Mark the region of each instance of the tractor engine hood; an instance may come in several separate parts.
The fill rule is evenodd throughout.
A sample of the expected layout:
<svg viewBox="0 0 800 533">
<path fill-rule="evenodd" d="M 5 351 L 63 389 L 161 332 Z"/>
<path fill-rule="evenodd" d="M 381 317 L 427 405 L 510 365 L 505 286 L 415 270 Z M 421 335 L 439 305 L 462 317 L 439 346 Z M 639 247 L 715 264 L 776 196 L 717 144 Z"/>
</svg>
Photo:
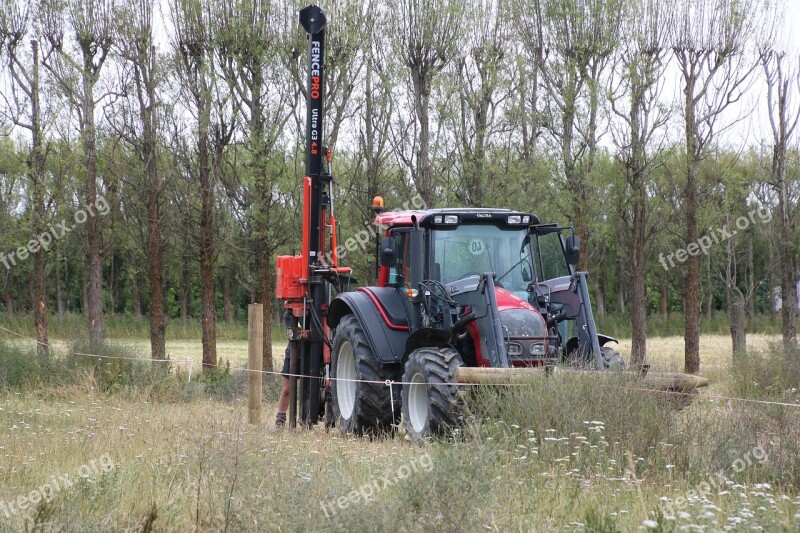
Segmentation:
<svg viewBox="0 0 800 533">
<path fill-rule="evenodd" d="M 547 338 L 548 333 L 546 323 L 540 312 L 526 300 L 506 289 L 497 287 L 496 294 L 500 320 L 506 340 L 506 346 L 507 352 L 513 364 L 528 364 L 545 359 L 552 355 Z"/>
<path fill-rule="evenodd" d="M 500 312 L 511 309 L 523 309 L 536 311 L 536 308 L 525 299 L 506 289 L 496 286 L 496 293 L 498 308 Z"/>
</svg>

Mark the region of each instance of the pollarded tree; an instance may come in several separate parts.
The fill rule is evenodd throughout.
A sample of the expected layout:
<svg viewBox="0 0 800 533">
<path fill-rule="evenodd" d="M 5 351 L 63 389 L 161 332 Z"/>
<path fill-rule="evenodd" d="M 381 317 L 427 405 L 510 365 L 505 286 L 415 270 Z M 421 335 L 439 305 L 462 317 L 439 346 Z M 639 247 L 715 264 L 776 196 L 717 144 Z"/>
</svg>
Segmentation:
<svg viewBox="0 0 800 533">
<path fill-rule="evenodd" d="M 655 229 L 649 216 L 648 206 L 651 200 L 653 171 L 666 147 L 666 139 L 662 132 L 669 114 L 659 102 L 664 84 L 664 72 L 668 63 L 667 20 L 669 6 L 658 0 L 630 0 L 624 12 L 615 84 L 611 93 L 611 107 L 622 123 L 621 127 L 611 129 L 617 150 L 617 156 L 624 169 L 624 175 L 627 186 L 621 214 L 630 235 L 630 313 L 632 324 L 631 364 L 641 366 L 646 361 L 646 321 L 647 309 L 645 252 L 647 244 Z"/>
<path fill-rule="evenodd" d="M 796 193 L 797 179 L 793 188 L 791 177 L 787 175 L 787 153 L 800 119 L 800 106 L 797 97 L 800 92 L 800 62 L 797 57 L 765 47 L 760 50 L 761 61 L 767 84 L 767 103 L 772 133 L 771 184 L 778 196 L 779 233 L 778 246 L 781 262 L 780 270 L 782 311 L 782 340 L 784 349 L 788 352 L 798 347 L 796 324 L 797 317 L 796 268 L 796 252 L 793 239 L 798 214 Z"/>
<path fill-rule="evenodd" d="M 592 251 L 588 237 L 592 209 L 597 202 L 592 185 L 598 142 L 601 132 L 599 121 L 601 111 L 603 75 L 618 44 L 621 15 L 624 4 L 619 0 L 519 0 L 519 26 L 529 57 L 536 58 L 539 64 L 540 82 L 547 99 L 543 112 L 542 126 L 550 134 L 559 151 L 560 176 L 554 189 L 568 193 L 568 205 L 583 247 L 579 269 L 587 271 Z"/>
<path fill-rule="evenodd" d="M 259 298 L 264 306 L 263 369 L 273 369 L 272 340 L 274 253 L 287 239 L 286 225 L 287 221 L 286 199 L 279 186 L 280 173 L 274 171 L 274 163 L 281 160 L 280 146 L 285 139 L 284 128 L 294 114 L 300 94 L 287 65 L 291 64 L 292 44 L 297 33 L 295 12 L 276 0 L 225 0 L 218 3 L 214 12 L 217 62 L 220 77 L 231 91 L 233 106 L 246 146 L 245 165 L 228 173 L 223 183 L 229 198 L 236 203 L 236 210 L 246 214 L 244 222 L 254 239 Z"/>
<path fill-rule="evenodd" d="M 164 359 L 166 355 L 166 326 L 164 306 L 163 267 L 163 231 L 162 206 L 165 181 L 159 172 L 158 163 L 159 108 L 161 104 L 158 92 L 162 76 L 154 42 L 153 22 L 154 10 L 153 0 L 135 0 L 122 14 L 123 22 L 119 36 L 118 45 L 130 79 L 132 98 L 128 99 L 130 105 L 121 110 L 124 123 L 117 129 L 123 139 L 132 147 L 138 158 L 144 184 L 142 194 L 146 209 L 147 233 L 148 275 L 150 297 L 150 327 L 151 355 L 153 359 Z"/>
<path fill-rule="evenodd" d="M 488 185 L 487 145 L 495 132 L 498 107 L 509 94 L 509 90 L 502 91 L 507 82 L 511 31 L 510 14 L 510 0 L 471 0 L 467 5 L 466 11 L 471 15 L 472 23 L 465 26 L 465 34 L 461 42 L 462 53 L 455 62 L 455 73 L 460 105 L 456 133 L 461 149 L 462 163 L 460 192 L 456 194 L 464 204 L 479 207 L 484 205 L 484 194 Z"/>
<path fill-rule="evenodd" d="M 31 136 L 30 152 L 27 161 L 28 193 L 27 204 L 31 219 L 31 228 L 34 238 L 44 234 L 48 227 L 48 191 L 45 168 L 46 154 L 43 117 L 41 100 L 42 86 L 40 75 L 40 52 L 38 36 L 31 33 L 31 5 L 19 0 L 4 0 L 0 5 L 0 45 L 5 56 L 9 77 L 10 91 L 3 97 L 7 114 L 15 125 L 28 131 Z M 46 362 L 49 357 L 45 272 L 46 260 L 46 251 L 40 242 L 38 246 L 28 246 L 24 252 L 17 254 L 19 260 L 25 260 L 29 252 L 33 259 L 33 272 L 31 280 L 31 291 L 37 342 L 37 350 L 41 362 Z M 30 56 L 27 52 L 26 43 L 30 45 Z"/>
<path fill-rule="evenodd" d="M 94 206 L 97 201 L 97 169 L 95 109 L 104 96 L 97 91 L 103 68 L 112 46 L 117 15 L 115 0 L 43 0 L 40 4 L 43 37 L 46 47 L 42 60 L 44 66 L 49 70 L 72 111 L 76 115 L 81 137 L 86 175 L 84 194 L 85 206 Z M 92 216 L 86 220 L 88 281 L 86 308 L 88 313 L 89 335 L 93 341 L 102 341 L 105 337 L 105 325 L 102 292 L 103 283 L 100 217 Z"/>
<path fill-rule="evenodd" d="M 435 78 L 457 55 L 464 11 L 462 3 L 455 0 L 401 0 L 398 11 L 390 17 L 389 26 L 397 40 L 396 47 L 407 70 L 408 91 L 413 105 L 413 116 L 406 120 L 400 119 L 398 139 L 395 143 L 396 151 L 402 164 L 408 168 L 419 193 L 427 206 L 435 206 L 435 186 L 432 173 L 430 117 L 432 92 Z"/>
<path fill-rule="evenodd" d="M 685 232 L 683 236 L 686 246 L 695 245 L 695 253 L 690 254 L 685 265 L 684 303 L 685 372 L 693 373 L 699 372 L 700 264 L 696 245 L 699 238 L 698 217 L 702 187 L 702 175 L 700 168 L 708 147 L 721 127 L 719 123 L 722 113 L 740 99 L 758 62 L 747 53 L 747 40 L 761 31 L 762 12 L 759 0 L 744 0 L 733 2 L 726 0 L 682 0 L 672 8 L 674 14 L 671 20 L 671 45 L 683 86 L 683 124 L 686 147 L 685 178 L 681 201 Z"/>
<path fill-rule="evenodd" d="M 393 65 L 388 55 L 390 39 L 379 28 L 385 27 L 385 14 L 375 11 L 368 33 L 368 38 L 361 52 L 365 58 L 365 66 L 361 85 L 362 91 L 358 91 L 354 97 L 357 105 L 356 142 L 351 172 L 337 175 L 343 193 L 337 204 L 349 209 L 355 231 L 372 226 L 375 216 L 372 207 L 372 199 L 379 195 L 387 200 L 387 209 L 391 208 L 388 197 L 402 180 L 391 179 L 399 172 L 393 156 L 391 137 L 392 118 L 396 115 L 398 105 L 392 93 L 393 74 L 391 69 Z M 370 283 L 375 283 L 377 273 L 371 265 L 359 279 L 363 278 Z M 344 263 L 358 268 L 349 258 Z"/>
<path fill-rule="evenodd" d="M 174 0 L 171 9 L 174 29 L 173 41 L 178 67 L 177 71 L 182 85 L 189 94 L 191 112 L 196 123 L 196 165 L 191 164 L 188 173 L 196 176 L 200 194 L 200 240 L 201 308 L 202 342 L 203 352 L 203 369 L 213 369 L 217 366 L 214 264 L 215 260 L 214 244 L 214 206 L 215 174 L 212 170 L 213 155 L 210 138 L 212 123 L 214 72 L 213 61 L 214 55 L 212 31 L 214 27 L 210 8 L 206 0 Z M 192 162 L 193 156 L 186 159 Z"/>
</svg>

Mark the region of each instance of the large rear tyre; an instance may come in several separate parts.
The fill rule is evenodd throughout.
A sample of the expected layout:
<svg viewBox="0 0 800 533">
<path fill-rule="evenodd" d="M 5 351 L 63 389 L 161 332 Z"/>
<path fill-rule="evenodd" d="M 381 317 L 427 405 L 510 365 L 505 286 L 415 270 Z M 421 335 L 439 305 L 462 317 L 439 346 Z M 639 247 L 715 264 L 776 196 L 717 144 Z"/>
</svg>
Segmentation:
<svg viewBox="0 0 800 533">
<path fill-rule="evenodd" d="M 455 349 L 448 347 L 443 348 L 428 347 L 417 349 L 410 354 L 406 363 L 403 377 L 402 402 L 403 424 L 406 431 L 413 441 L 420 442 L 434 435 L 443 435 L 460 425 L 462 414 L 458 402 L 459 387 L 456 383 L 455 375 L 457 367 L 464 366 L 461 357 Z"/>
<path fill-rule="evenodd" d="M 382 364 L 375 356 L 361 326 L 353 315 L 347 315 L 340 320 L 333 342 L 331 366 L 330 371 L 333 412 L 336 423 L 344 433 L 361 434 L 378 434 L 391 431 L 392 425 L 398 423 L 400 411 L 396 396 L 393 410 L 389 388 L 385 384 L 386 380 L 398 381 L 400 368 Z"/>
</svg>

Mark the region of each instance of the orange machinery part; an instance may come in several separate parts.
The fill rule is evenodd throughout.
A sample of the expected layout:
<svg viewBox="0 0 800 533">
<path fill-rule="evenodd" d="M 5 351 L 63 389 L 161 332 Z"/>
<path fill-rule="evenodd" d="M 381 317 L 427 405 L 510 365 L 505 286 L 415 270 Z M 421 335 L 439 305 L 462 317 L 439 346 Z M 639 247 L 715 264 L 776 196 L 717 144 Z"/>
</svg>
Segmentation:
<svg viewBox="0 0 800 533">
<path fill-rule="evenodd" d="M 306 295 L 307 285 L 302 281 L 306 279 L 305 272 L 307 266 L 303 256 L 278 256 L 276 262 L 276 298 L 283 300 L 298 300 L 302 301 Z"/>
</svg>

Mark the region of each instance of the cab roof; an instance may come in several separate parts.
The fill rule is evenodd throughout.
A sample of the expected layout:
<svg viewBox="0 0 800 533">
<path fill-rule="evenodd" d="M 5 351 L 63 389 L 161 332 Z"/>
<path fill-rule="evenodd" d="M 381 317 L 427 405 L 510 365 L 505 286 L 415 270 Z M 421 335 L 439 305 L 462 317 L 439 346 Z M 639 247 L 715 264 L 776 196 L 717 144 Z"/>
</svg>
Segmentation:
<svg viewBox="0 0 800 533">
<path fill-rule="evenodd" d="M 506 209 L 478 208 L 443 208 L 439 209 L 398 211 L 388 211 L 376 216 L 375 223 L 390 227 L 399 226 L 413 226 L 413 216 L 421 227 L 431 227 L 440 225 L 446 215 L 459 217 L 456 224 L 467 223 L 508 224 L 509 216 L 519 216 L 521 220 L 525 217 L 529 217 L 529 222 L 525 225 L 535 225 L 541 223 L 537 215 Z"/>
</svg>

